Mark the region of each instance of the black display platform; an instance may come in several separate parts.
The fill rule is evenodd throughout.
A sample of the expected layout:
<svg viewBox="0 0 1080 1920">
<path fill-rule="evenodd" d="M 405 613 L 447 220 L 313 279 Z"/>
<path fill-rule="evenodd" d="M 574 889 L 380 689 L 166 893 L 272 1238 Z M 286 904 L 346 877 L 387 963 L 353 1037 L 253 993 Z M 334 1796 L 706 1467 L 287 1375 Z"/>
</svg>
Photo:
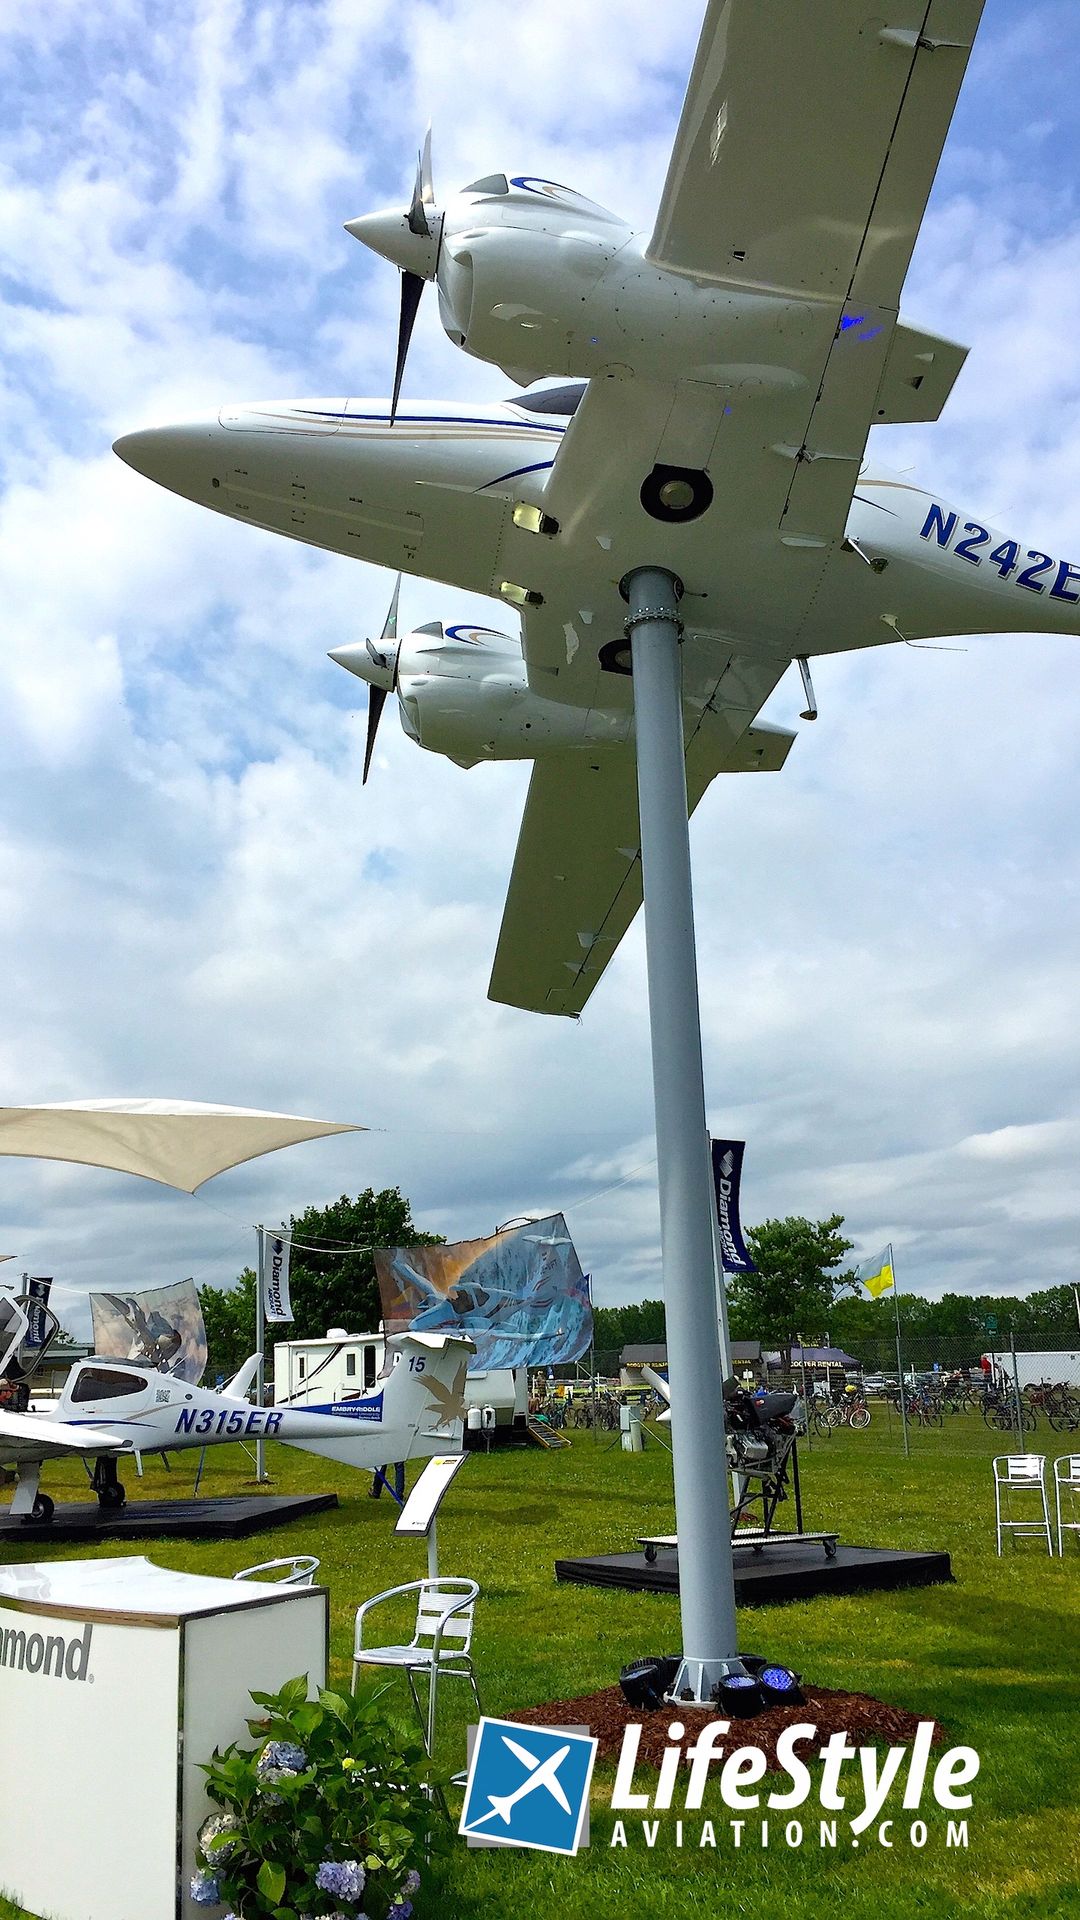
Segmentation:
<svg viewBox="0 0 1080 1920">
<path fill-rule="evenodd" d="M 826 1559 L 818 1541 L 805 1544 L 791 1543 L 735 1556 L 735 1596 L 739 1605 L 761 1605 L 804 1599 L 819 1595 L 923 1586 L 952 1580 L 950 1557 L 945 1552 L 918 1552 L 838 1544 L 834 1558 Z M 660 1550 L 654 1563 L 647 1563 L 640 1549 L 636 1552 L 555 1561 L 556 1580 L 568 1583 L 654 1593 L 678 1593 L 678 1550 Z"/>
<path fill-rule="evenodd" d="M 97 1502 L 57 1505 L 53 1519 L 44 1523 L 25 1522 L 6 1513 L 0 1514 L 0 1543 L 48 1542 L 59 1543 L 177 1537 L 191 1539 L 238 1539 L 293 1523 L 339 1505 L 336 1493 L 299 1497 L 260 1496 L 149 1500 L 132 1499 L 121 1510 L 103 1511 Z"/>
</svg>

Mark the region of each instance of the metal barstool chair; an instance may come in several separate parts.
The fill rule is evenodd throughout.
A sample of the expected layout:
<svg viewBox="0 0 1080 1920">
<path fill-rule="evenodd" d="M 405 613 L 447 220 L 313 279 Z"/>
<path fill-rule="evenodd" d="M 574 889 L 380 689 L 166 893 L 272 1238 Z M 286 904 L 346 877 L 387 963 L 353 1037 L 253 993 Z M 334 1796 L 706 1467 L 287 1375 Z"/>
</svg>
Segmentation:
<svg viewBox="0 0 1080 1920">
<path fill-rule="evenodd" d="M 305 1554 L 267 1561 L 239 1571 L 232 1576 L 234 1580 L 250 1580 L 271 1574 L 275 1576 L 271 1584 L 286 1586 L 311 1586 L 321 1563 L 317 1557 Z"/>
<path fill-rule="evenodd" d="M 405 1671 L 429 1757 L 434 1749 L 437 1684 L 441 1676 L 465 1678 L 471 1687 L 478 1714 L 482 1712 L 471 1656 L 474 1608 L 480 1590 L 474 1581 L 458 1578 L 421 1579 L 378 1594 L 359 1608 L 355 1618 L 352 1684 L 354 1693 L 361 1665 L 383 1666 Z M 367 1646 L 363 1641 L 364 1621 L 373 1608 L 393 1598 L 416 1592 L 417 1610 L 413 1638 L 407 1645 Z M 418 1675 L 427 1675 L 428 1703 L 425 1717 L 416 1685 Z"/>
<path fill-rule="evenodd" d="M 1053 1544 L 1045 1478 L 1046 1460 L 1042 1454 L 996 1456 L 993 1461 L 998 1556 L 1002 1551 L 1002 1536 L 1007 1530 L 1015 1537 L 1045 1537 L 1049 1556 L 1053 1557 Z M 1011 1518 L 1007 1495 L 1016 1490 L 1038 1494 L 1041 1504 L 1041 1518 L 1033 1511 L 1020 1518 Z M 1006 1492 L 1005 1517 L 1002 1511 L 1002 1489 Z"/>
<path fill-rule="evenodd" d="M 1062 1519 L 1062 1492 L 1071 1493 L 1075 1500 L 1080 1498 L 1080 1453 L 1057 1457 L 1054 1464 L 1055 1500 L 1058 1549 L 1059 1555 L 1064 1554 L 1063 1535 L 1066 1530 L 1080 1533 L 1080 1509 L 1074 1504 L 1071 1509 L 1074 1517 L 1068 1520 Z"/>
</svg>

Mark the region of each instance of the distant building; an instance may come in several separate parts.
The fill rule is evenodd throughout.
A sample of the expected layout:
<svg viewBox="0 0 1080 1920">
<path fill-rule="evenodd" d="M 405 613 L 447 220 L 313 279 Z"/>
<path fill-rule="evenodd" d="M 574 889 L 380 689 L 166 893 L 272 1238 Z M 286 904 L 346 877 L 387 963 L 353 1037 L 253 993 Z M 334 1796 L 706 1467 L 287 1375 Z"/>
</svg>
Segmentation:
<svg viewBox="0 0 1080 1920">
<path fill-rule="evenodd" d="M 623 1348 L 620 1357 L 620 1384 L 624 1386 L 640 1384 L 641 1369 L 646 1366 L 653 1368 L 666 1376 L 668 1362 L 666 1343 L 647 1345 L 628 1345 Z M 763 1367 L 761 1344 L 756 1341 L 733 1341 L 731 1345 L 731 1360 L 733 1369 L 739 1377 L 748 1370 L 759 1376 Z"/>
</svg>

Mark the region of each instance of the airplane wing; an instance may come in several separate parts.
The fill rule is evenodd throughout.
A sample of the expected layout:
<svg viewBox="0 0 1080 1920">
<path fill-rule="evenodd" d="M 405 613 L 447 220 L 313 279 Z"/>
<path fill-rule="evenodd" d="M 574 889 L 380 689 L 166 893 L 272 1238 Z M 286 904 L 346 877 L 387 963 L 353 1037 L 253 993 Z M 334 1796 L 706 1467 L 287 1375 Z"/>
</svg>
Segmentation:
<svg viewBox="0 0 1080 1920">
<path fill-rule="evenodd" d="M 828 5 L 808 5 L 806 0 L 710 0 L 647 257 L 698 278 L 846 299 L 850 297 L 895 308 L 981 15 L 983 0 L 890 0 L 888 7 L 869 7 L 864 0 L 829 0 Z"/>
<path fill-rule="evenodd" d="M 130 1442 L 124 1437 L 97 1429 L 90 1431 L 74 1424 L 55 1420 L 47 1415 L 21 1414 L 0 1410 L 0 1460 L 8 1464 L 74 1456 L 91 1457 L 130 1449 Z"/>
<path fill-rule="evenodd" d="M 545 542 L 507 525 L 500 557 L 501 577 L 526 589 L 525 653 L 531 685 L 550 698 L 603 706 L 596 629 L 626 573 L 647 562 L 680 578 L 702 626 L 737 635 L 744 646 L 794 656 L 845 530 L 871 423 L 888 418 L 934 417 L 963 361 L 963 349 L 898 324 L 901 287 L 981 11 L 981 0 L 896 0 L 885 17 L 859 0 L 711 0 L 648 256 L 688 279 L 687 302 L 708 282 L 724 303 L 714 365 L 685 365 L 675 311 L 650 371 L 633 375 L 617 361 L 592 380 L 562 439 L 542 498 L 552 537 Z M 666 468 L 696 476 L 703 505 L 688 518 L 667 512 L 655 496 Z M 891 637 L 873 624 L 859 645 Z"/>
<path fill-rule="evenodd" d="M 532 773 L 489 989 L 491 999 L 540 1012 L 575 1015 L 583 1008 L 639 908 L 642 896 L 635 755 L 632 748 L 609 748 L 594 754 L 580 751 L 538 760 Z M 710 691 L 687 726 L 686 760 L 689 808 L 692 812 L 712 779 L 721 771 L 778 770 L 794 737 L 789 731 L 752 722 L 787 663 L 731 658 L 718 676 L 713 668 Z"/>
</svg>

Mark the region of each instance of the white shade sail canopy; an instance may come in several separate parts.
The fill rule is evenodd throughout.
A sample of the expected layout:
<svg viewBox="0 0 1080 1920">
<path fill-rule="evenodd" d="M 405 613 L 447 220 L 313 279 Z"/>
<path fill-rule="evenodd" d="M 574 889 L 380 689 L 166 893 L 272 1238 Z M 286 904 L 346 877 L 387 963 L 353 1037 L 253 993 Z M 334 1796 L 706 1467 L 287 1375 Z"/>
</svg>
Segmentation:
<svg viewBox="0 0 1080 1920">
<path fill-rule="evenodd" d="M 135 1174 L 189 1193 L 228 1168 L 292 1144 L 339 1133 L 368 1130 L 357 1125 L 198 1102 L 146 1099 L 96 1100 L 28 1106 L 0 1106 L 0 1155 L 53 1159 Z"/>
</svg>

